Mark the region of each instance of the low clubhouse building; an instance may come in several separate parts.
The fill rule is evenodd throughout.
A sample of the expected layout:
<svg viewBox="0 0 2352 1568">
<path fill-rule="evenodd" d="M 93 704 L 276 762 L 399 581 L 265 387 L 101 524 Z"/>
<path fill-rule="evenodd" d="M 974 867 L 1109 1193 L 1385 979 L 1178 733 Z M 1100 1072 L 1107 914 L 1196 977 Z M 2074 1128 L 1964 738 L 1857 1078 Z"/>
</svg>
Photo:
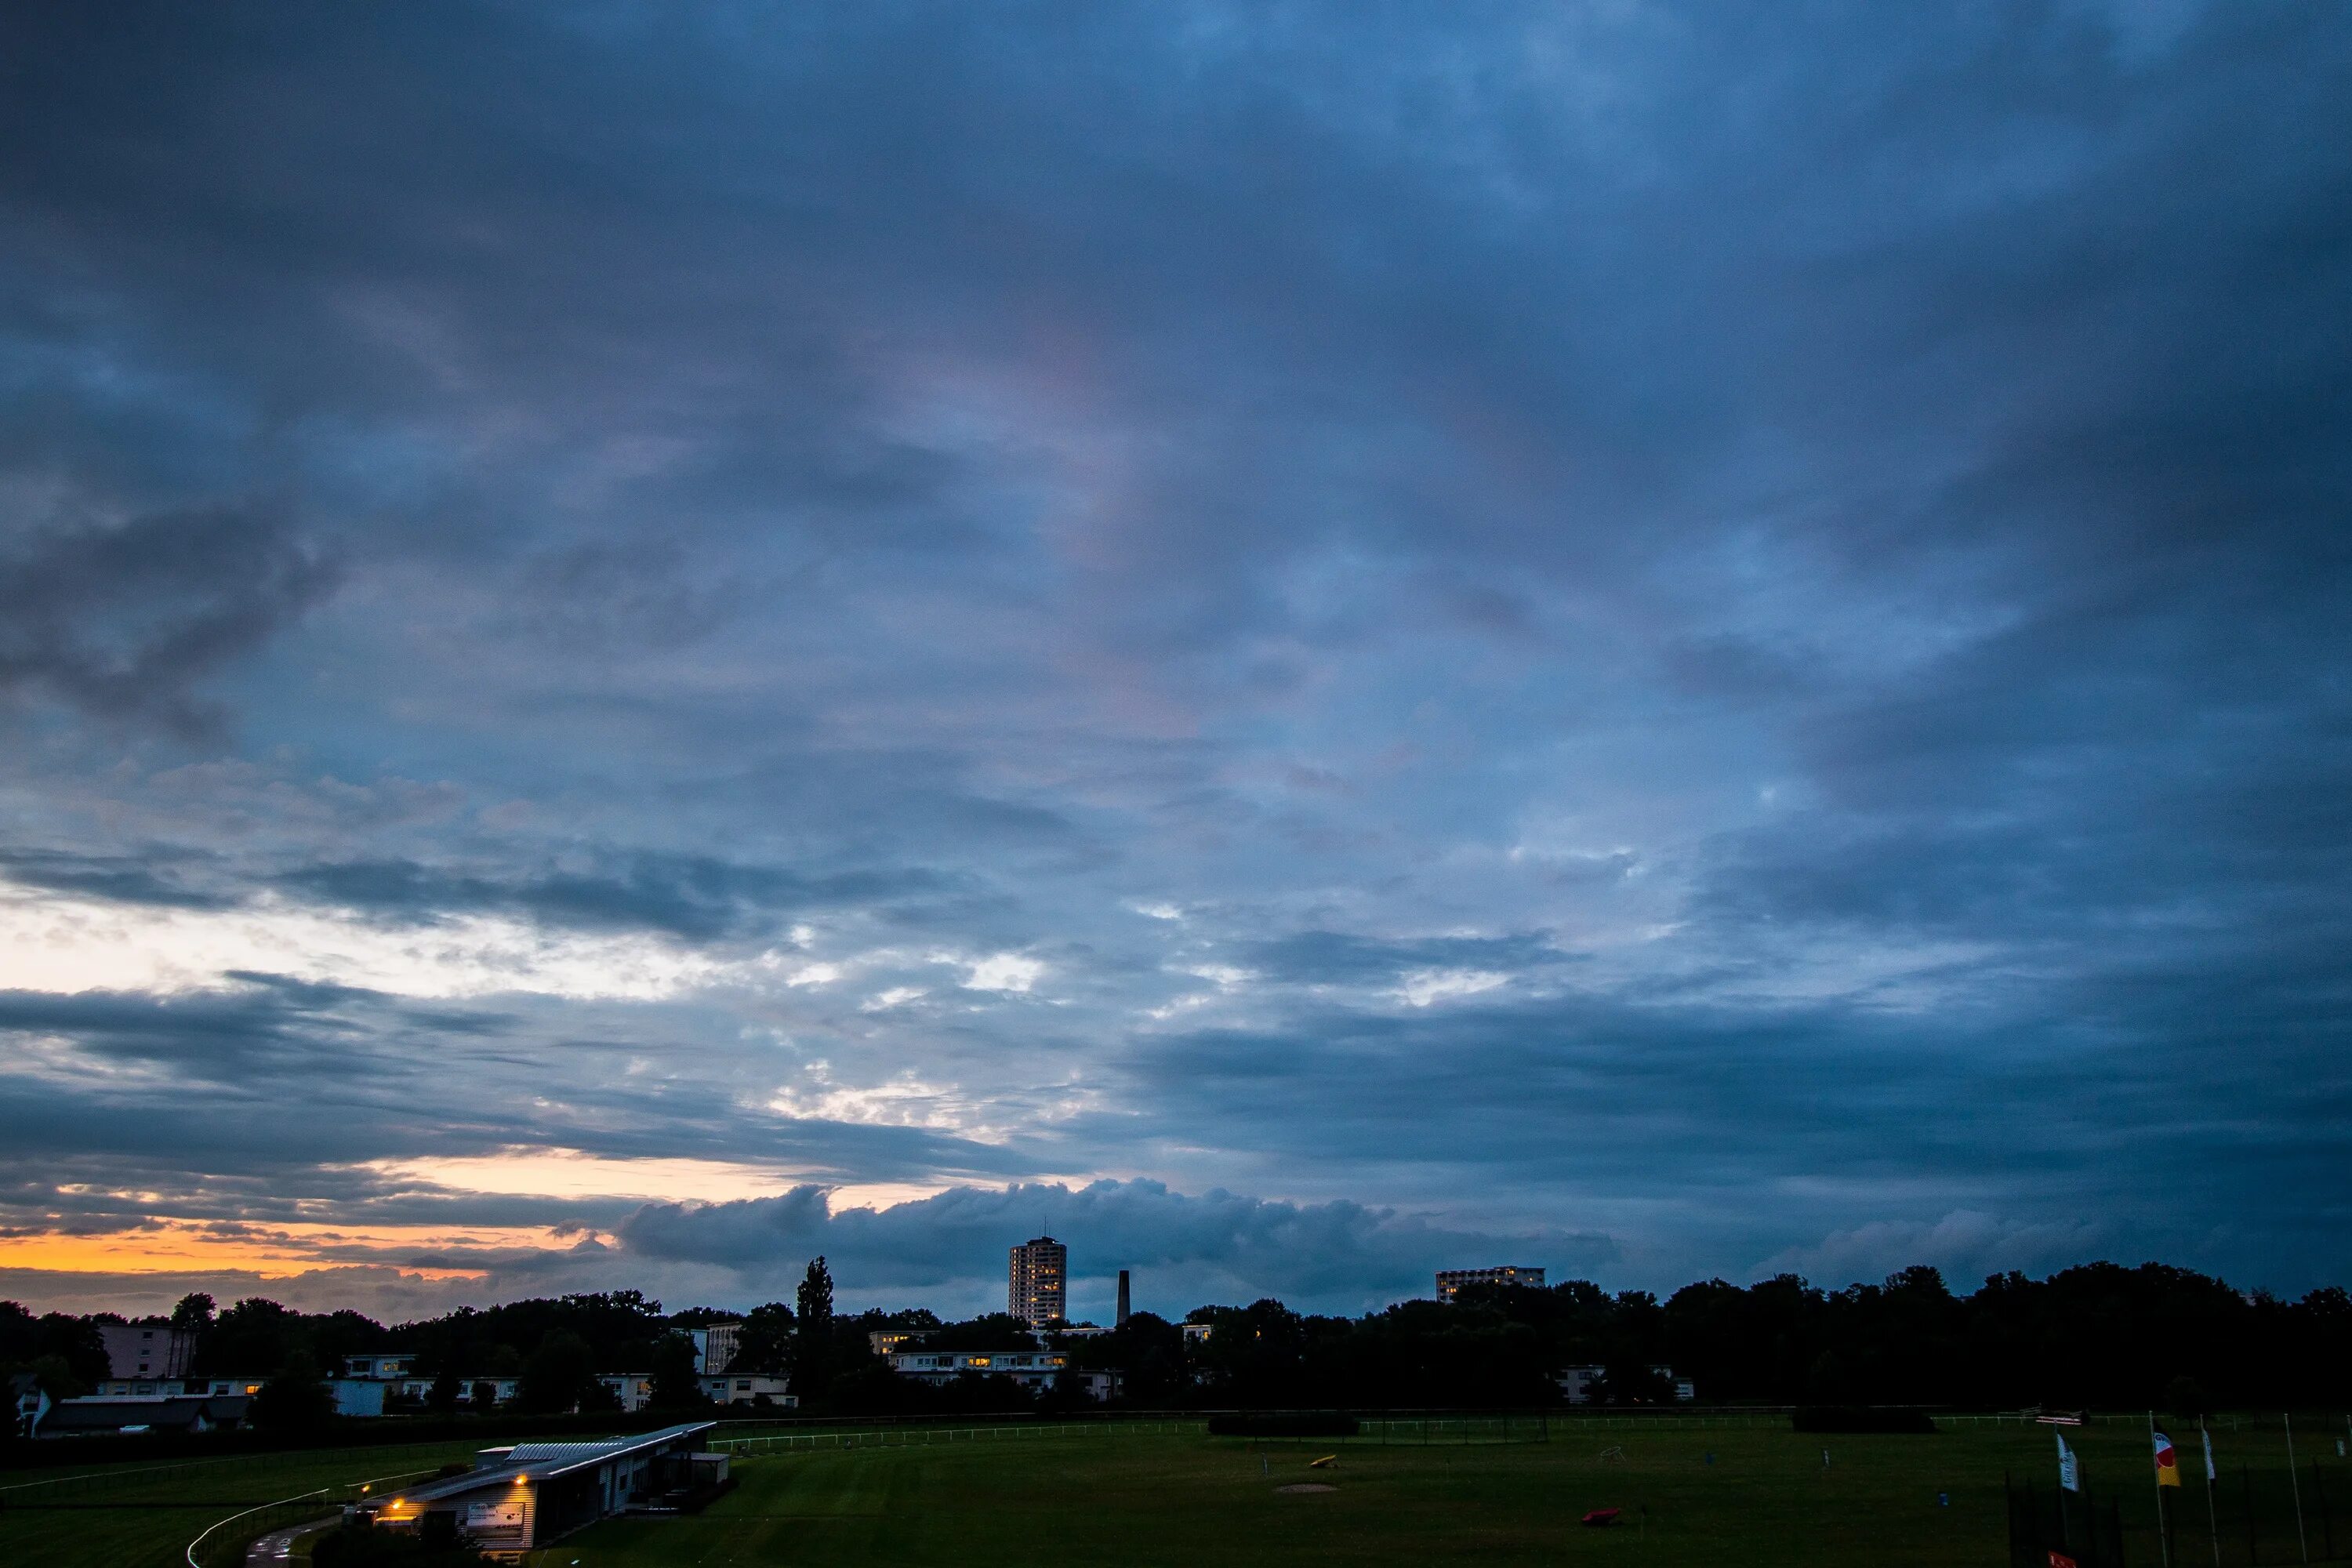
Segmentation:
<svg viewBox="0 0 2352 1568">
<path fill-rule="evenodd" d="M 483 1450 L 470 1471 L 404 1489 L 352 1506 L 346 1516 L 375 1529 L 415 1534 L 427 1541 L 457 1542 L 494 1558 L 511 1560 L 601 1518 L 626 1510 L 669 1512 L 698 1495 L 705 1498 L 727 1481 L 727 1457 L 697 1452 L 697 1440 L 716 1423 L 682 1424 L 636 1436 L 586 1442 L 535 1443 Z"/>
</svg>

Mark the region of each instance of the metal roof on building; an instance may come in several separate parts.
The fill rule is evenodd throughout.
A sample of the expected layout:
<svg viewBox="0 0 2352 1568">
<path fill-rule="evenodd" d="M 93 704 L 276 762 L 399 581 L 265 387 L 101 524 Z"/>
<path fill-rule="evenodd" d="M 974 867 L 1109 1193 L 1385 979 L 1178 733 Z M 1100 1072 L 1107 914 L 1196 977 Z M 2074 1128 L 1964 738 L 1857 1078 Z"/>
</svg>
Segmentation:
<svg viewBox="0 0 2352 1568">
<path fill-rule="evenodd" d="M 680 1424 L 648 1433 L 585 1442 L 526 1443 L 513 1447 L 497 1464 L 402 1490 L 402 1496 L 411 1500 L 429 1500 L 520 1479 L 542 1480 L 684 1438 L 716 1426 L 715 1421 Z"/>
</svg>

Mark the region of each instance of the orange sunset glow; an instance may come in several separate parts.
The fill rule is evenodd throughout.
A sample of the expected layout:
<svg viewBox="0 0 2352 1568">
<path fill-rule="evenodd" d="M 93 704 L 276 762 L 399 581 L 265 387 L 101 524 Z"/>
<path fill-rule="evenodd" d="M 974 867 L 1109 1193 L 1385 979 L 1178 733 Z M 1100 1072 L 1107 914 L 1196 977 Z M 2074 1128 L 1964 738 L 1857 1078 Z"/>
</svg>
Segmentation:
<svg viewBox="0 0 2352 1568">
<path fill-rule="evenodd" d="M 396 1226 L 364 1227 L 304 1224 L 257 1226 L 163 1218 L 142 1226 L 94 1234 L 53 1233 L 0 1237 L 0 1266 L 75 1272 L 152 1273 L 233 1268 L 278 1279 L 323 1268 L 359 1265 L 389 1266 L 425 1279 L 480 1278 L 484 1269 L 417 1266 L 406 1260 L 423 1252 L 568 1248 L 582 1239 L 576 1232 L 559 1235 L 541 1227 L 465 1227 Z"/>
</svg>

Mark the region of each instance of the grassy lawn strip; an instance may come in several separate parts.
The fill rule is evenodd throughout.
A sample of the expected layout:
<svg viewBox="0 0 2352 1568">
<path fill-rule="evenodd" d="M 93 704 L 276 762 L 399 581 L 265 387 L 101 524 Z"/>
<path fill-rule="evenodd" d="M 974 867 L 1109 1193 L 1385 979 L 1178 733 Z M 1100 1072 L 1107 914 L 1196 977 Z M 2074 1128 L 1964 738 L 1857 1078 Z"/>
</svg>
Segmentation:
<svg viewBox="0 0 2352 1568">
<path fill-rule="evenodd" d="M 1333 1447 L 1184 1436 L 1052 1436 L 1022 1442 L 817 1451 L 741 1460 L 739 1489 L 698 1518 L 606 1521 L 533 1555 L 539 1568 L 705 1568 L 803 1562 L 1031 1565 L 1045 1560 L 1137 1565 L 1412 1563 L 1475 1558 L 1492 1563 L 1795 1564 L 1984 1564 L 2006 1556 L 2002 1472 L 2054 1473 L 2054 1446 L 2044 1427 L 1974 1426 L 1925 1436 L 1804 1436 L 1787 1431 L 1566 1426 L 1544 1446 L 1349 1446 L 1329 1470 L 1307 1468 Z M 2136 1561 L 2156 1562 L 2145 1435 L 2119 1426 L 2074 1434 L 2095 1488 L 2123 1499 Z M 1602 1506 L 1626 1510 L 1617 1529 L 1585 1529 L 1579 1517 Z M 1284 1493 L 1277 1488 L 1314 1480 L 1337 1487 L 1329 1493 Z"/>
</svg>

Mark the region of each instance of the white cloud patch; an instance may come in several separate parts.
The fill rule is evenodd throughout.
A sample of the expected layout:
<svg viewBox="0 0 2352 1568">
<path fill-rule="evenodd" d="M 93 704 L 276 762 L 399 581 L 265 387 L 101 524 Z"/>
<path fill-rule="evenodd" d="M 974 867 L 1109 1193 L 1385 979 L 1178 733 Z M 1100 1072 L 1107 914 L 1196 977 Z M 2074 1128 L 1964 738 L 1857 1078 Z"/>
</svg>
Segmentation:
<svg viewBox="0 0 2352 1568">
<path fill-rule="evenodd" d="M 461 915 L 415 925 L 392 925 L 269 899 L 232 910 L 197 910 L 79 900 L 0 884 L 0 988 L 64 994 L 103 991 L 170 994 L 229 986 L 237 973 L 260 973 L 425 999 L 457 999 L 520 993 L 577 1000 L 658 1000 L 720 984 L 754 982 L 757 965 L 726 963 L 656 933 L 552 931 L 505 915 Z"/>
<path fill-rule="evenodd" d="M 1029 993 L 1045 973 L 1046 967 L 1042 962 L 1015 953 L 997 953 L 969 963 L 967 978 L 962 983 L 966 989 L 1018 994 Z"/>
<path fill-rule="evenodd" d="M 1407 1005 L 1422 1009 L 1438 1003 L 1482 994 L 1507 984 L 1512 976 L 1499 972 L 1467 969 L 1429 969 L 1412 970 L 1402 976 L 1394 994 Z"/>
<path fill-rule="evenodd" d="M 919 1128 L 952 1132 L 981 1142 L 999 1142 L 1006 1133 L 990 1123 L 987 1106 L 951 1085 L 930 1082 L 910 1069 L 877 1083 L 858 1084 L 839 1082 L 830 1062 L 814 1059 L 803 1067 L 804 1082 L 782 1084 L 767 1102 L 770 1110 L 795 1120 L 816 1120 L 874 1126 Z"/>
<path fill-rule="evenodd" d="M 614 1158 L 570 1148 L 507 1148 L 467 1156 L 373 1161 L 360 1166 L 398 1185 L 466 1193 L 574 1198 L 599 1197 L 708 1201 L 782 1192 L 806 1179 L 806 1173 L 769 1165 L 677 1157 Z"/>
</svg>

